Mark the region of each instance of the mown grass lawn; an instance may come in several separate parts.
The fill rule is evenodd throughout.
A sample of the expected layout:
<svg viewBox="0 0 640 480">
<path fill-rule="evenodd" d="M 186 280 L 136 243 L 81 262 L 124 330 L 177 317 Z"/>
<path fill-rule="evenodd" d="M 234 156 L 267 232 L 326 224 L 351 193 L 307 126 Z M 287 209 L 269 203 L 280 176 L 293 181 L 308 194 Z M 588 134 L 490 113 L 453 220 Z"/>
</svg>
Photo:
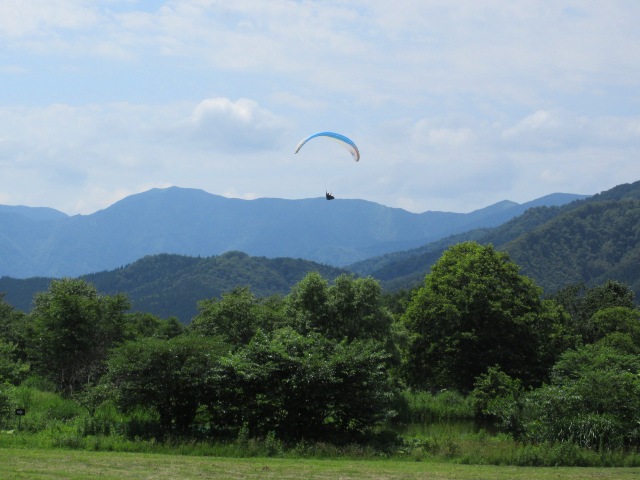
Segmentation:
<svg viewBox="0 0 640 480">
<path fill-rule="evenodd" d="M 509 467 L 505 466 L 463 465 L 440 462 L 417 462 L 393 460 L 317 460 L 301 459 L 201 457 L 176 455 L 77 451 L 68 450 L 0 448 L 0 478 L 13 479 L 129 479 L 287 479 L 375 479 L 379 480 L 412 479 L 442 480 L 447 479 L 485 479 L 489 480 L 510 479 L 631 479 L 640 478 L 640 468 Z"/>
</svg>

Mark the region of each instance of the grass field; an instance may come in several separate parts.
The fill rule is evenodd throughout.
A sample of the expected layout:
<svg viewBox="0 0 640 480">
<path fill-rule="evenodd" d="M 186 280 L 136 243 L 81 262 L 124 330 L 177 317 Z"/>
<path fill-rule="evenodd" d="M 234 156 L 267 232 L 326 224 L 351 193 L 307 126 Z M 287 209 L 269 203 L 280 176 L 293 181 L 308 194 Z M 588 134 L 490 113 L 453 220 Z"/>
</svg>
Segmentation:
<svg viewBox="0 0 640 480">
<path fill-rule="evenodd" d="M 325 460 L 254 458 L 247 459 L 127 453 L 73 451 L 67 450 L 0 448 L 0 478 L 7 479 L 114 479 L 279 479 L 363 479 L 390 480 L 427 479 L 431 480 L 460 479 L 485 479 L 489 480 L 510 479 L 631 479 L 640 478 L 640 468 L 585 468 L 561 467 L 555 468 L 467 465 L 439 462 L 418 462 L 391 460 Z"/>
</svg>

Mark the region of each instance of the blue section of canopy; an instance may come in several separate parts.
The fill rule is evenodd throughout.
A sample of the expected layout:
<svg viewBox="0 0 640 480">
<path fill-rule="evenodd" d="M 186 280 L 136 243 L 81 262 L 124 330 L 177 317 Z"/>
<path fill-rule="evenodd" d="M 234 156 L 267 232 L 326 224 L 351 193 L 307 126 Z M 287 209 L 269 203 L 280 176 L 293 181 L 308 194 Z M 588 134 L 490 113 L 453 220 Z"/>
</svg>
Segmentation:
<svg viewBox="0 0 640 480">
<path fill-rule="evenodd" d="M 356 162 L 360 160 L 360 154 L 358 148 L 354 142 L 346 136 L 333 132 L 319 132 L 309 136 L 301 141 L 297 146 L 294 153 L 298 153 L 302 146 L 310 140 L 317 137 L 326 137 L 335 140 L 339 142 L 346 148 L 347 148 Z"/>
</svg>

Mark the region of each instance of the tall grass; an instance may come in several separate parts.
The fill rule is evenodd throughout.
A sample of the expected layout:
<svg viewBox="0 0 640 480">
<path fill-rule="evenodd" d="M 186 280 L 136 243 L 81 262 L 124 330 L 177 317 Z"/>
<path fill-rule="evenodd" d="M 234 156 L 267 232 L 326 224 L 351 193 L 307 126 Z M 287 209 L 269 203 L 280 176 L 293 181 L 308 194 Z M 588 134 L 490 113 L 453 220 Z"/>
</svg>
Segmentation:
<svg viewBox="0 0 640 480">
<path fill-rule="evenodd" d="M 0 432 L 0 447 L 85 450 L 142 453 L 166 453 L 203 456 L 230 457 L 334 458 L 372 459 L 384 457 L 405 461 L 433 460 L 457 463 L 532 466 L 640 466 L 640 451 L 611 450 L 598 452 L 569 443 L 546 443 L 531 445 L 517 443 L 505 435 L 493 435 L 484 430 L 476 433 L 441 430 L 425 434 L 399 435 L 384 431 L 372 437 L 369 444 L 334 445 L 322 442 L 299 442 L 295 444 L 285 444 L 272 433 L 263 438 L 250 438 L 246 430 L 241 430 L 236 440 L 210 439 L 206 441 L 162 436 L 152 434 L 158 423 L 156 415 L 148 411 L 138 410 L 126 415 L 119 412 L 113 404 L 105 403 L 91 416 L 75 403 L 50 392 L 43 392 L 30 387 L 18 387 L 14 393 L 20 404 L 28 411 L 22 420 L 22 428 Z M 443 392 L 437 395 L 419 394 L 406 396 L 412 416 L 419 421 L 470 418 L 472 410 L 466 399 L 453 392 Z"/>
<path fill-rule="evenodd" d="M 401 421 L 409 422 L 429 421 L 451 419 L 473 419 L 475 415 L 471 402 L 468 398 L 457 392 L 448 390 L 434 394 L 427 392 L 418 392 L 404 391 L 403 397 L 406 409 L 399 417 Z"/>
</svg>

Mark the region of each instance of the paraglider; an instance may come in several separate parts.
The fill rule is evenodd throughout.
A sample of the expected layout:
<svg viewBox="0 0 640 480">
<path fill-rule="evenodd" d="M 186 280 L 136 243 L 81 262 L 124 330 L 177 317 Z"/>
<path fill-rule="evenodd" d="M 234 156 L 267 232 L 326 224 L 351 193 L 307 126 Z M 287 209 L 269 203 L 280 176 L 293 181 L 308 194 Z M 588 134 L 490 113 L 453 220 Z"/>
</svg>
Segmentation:
<svg viewBox="0 0 640 480">
<path fill-rule="evenodd" d="M 338 142 L 347 149 L 352 156 L 355 162 L 358 162 L 360 158 L 360 153 L 357 146 L 352 140 L 345 136 L 334 132 L 319 132 L 309 136 L 298 143 L 294 153 L 297 154 L 300 150 L 308 141 L 318 137 L 325 137 Z M 335 197 L 327 191 L 326 196 L 326 200 L 333 200 Z"/>
<path fill-rule="evenodd" d="M 310 140 L 317 137 L 326 137 L 337 141 L 343 145 L 351 154 L 354 160 L 358 162 L 360 158 L 360 154 L 357 146 L 352 140 L 345 136 L 337 133 L 331 132 L 319 132 L 309 136 L 301 141 L 297 146 L 294 153 L 298 153 L 303 146 Z"/>
</svg>

